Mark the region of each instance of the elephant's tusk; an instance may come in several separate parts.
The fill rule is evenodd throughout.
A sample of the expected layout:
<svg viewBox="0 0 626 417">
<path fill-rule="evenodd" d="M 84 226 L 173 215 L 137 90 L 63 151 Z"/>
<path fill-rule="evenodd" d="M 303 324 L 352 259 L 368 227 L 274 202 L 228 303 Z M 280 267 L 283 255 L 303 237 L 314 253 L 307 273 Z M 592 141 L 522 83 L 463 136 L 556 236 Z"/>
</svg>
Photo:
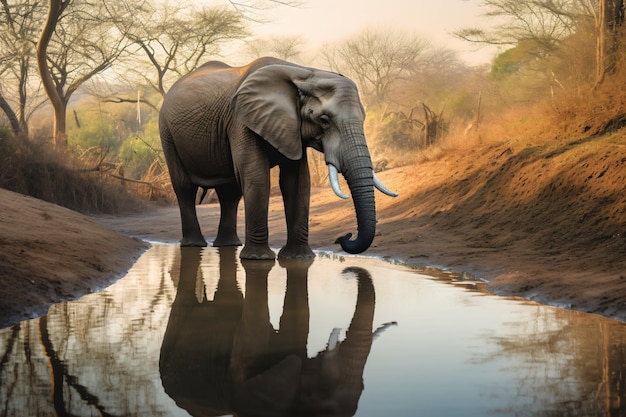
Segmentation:
<svg viewBox="0 0 626 417">
<path fill-rule="evenodd" d="M 373 171 L 372 172 L 373 176 L 374 184 L 377 189 L 385 194 L 390 196 L 393 197 L 397 197 L 399 194 L 390 190 L 382 184 L 382 183 Z"/>
<path fill-rule="evenodd" d="M 343 199 L 348 199 L 349 197 L 343 193 L 340 187 L 338 176 L 338 171 L 336 167 L 332 164 L 328 164 L 329 178 L 332 190 L 334 191 L 337 196 Z"/>
<path fill-rule="evenodd" d="M 334 350 L 338 345 L 339 343 L 339 337 L 341 329 L 339 328 L 333 328 L 333 329 L 329 337 L 328 345 L 327 346 L 327 350 L 330 351 Z"/>
</svg>

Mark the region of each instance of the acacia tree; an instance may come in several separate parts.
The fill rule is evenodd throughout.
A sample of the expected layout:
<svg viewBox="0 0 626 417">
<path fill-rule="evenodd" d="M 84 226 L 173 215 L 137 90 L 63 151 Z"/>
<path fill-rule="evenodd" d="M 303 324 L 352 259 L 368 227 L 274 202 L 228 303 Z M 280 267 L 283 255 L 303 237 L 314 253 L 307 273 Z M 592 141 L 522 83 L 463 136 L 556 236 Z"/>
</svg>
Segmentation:
<svg viewBox="0 0 626 417">
<path fill-rule="evenodd" d="M 504 52 L 515 56 L 520 60 L 524 59 L 528 62 L 534 62 L 538 59 L 542 60 L 554 54 L 565 40 L 571 39 L 576 34 L 588 33 L 594 21 L 597 41 L 596 63 L 598 78 L 604 73 L 604 68 L 608 66 L 605 57 L 605 52 L 612 47 L 605 46 L 604 37 L 609 32 L 615 33 L 615 29 L 623 20 L 623 6 L 621 0 L 600 0 L 596 2 L 587 0 L 481 0 L 482 5 L 486 8 L 486 16 L 497 18 L 499 23 L 490 29 L 468 27 L 455 33 L 459 38 L 476 43 L 507 46 L 517 49 L 516 53 Z M 609 44 L 615 45 L 614 41 Z"/>
<path fill-rule="evenodd" d="M 542 51 L 551 51 L 563 39 L 576 31 L 579 17 L 585 14 L 588 16 L 588 5 L 585 0 L 482 0 L 482 5 L 486 10 L 485 16 L 494 18 L 500 23 L 488 29 L 475 27 L 464 28 L 456 32 L 457 37 L 471 42 L 495 45 L 514 46 L 520 41 L 533 41 Z"/>
<path fill-rule="evenodd" d="M 170 84 L 182 75 L 196 68 L 211 55 L 218 53 L 222 45 L 226 42 L 247 36 L 242 16 L 238 12 L 222 7 L 197 7 L 191 4 L 184 4 L 177 6 L 162 2 L 145 3 L 143 7 L 138 9 L 135 2 L 119 2 L 126 11 L 126 18 L 116 23 L 120 31 L 124 33 L 131 45 L 130 53 L 119 67 L 118 73 L 122 72 L 121 79 L 128 84 L 147 85 L 156 92 L 158 97 L 162 98 L 168 90 Z M 106 101 L 117 102 L 137 102 L 135 97 L 119 97 L 112 93 L 102 92 L 98 95 L 107 95 Z M 156 110 L 159 104 L 148 101 L 149 93 L 140 100 Z"/>
<path fill-rule="evenodd" d="M 121 78 L 124 83 L 147 85 L 157 93 L 160 98 L 164 96 L 172 82 L 181 76 L 193 70 L 211 57 L 219 54 L 224 44 L 247 37 L 246 21 L 250 20 L 259 22 L 263 21 L 262 15 L 269 7 L 278 6 L 297 7 L 301 2 L 285 0 L 228 0 L 224 6 L 206 7 L 198 7 L 192 4 L 183 4 L 173 7 L 171 3 L 157 1 L 144 4 L 143 8 L 137 8 L 136 3 L 129 0 L 122 0 L 121 3 L 126 10 L 128 18 L 117 23 L 120 29 L 137 49 L 133 53 L 125 64 Z M 272 46 L 274 50 L 285 54 L 285 58 L 291 58 L 298 54 L 297 49 L 301 42 L 298 38 L 289 39 L 284 42 L 278 42 Z M 120 97 L 112 93 L 106 93 L 106 100 L 119 103 L 136 102 L 137 98 L 133 96 Z M 158 104 L 147 99 L 148 93 L 138 100 L 154 109 L 158 108 Z"/>
<path fill-rule="evenodd" d="M 32 59 L 34 54 L 36 35 L 43 21 L 43 8 L 40 1 L 24 0 L 13 2 L 6 0 L 0 0 L 0 6 L 2 10 L 0 14 L 0 108 L 6 116 L 14 133 L 19 136 L 28 137 L 28 118 L 36 106 L 31 88 L 33 71 L 37 71 Z"/>
<path fill-rule="evenodd" d="M 426 49 L 428 44 L 425 40 L 415 36 L 410 36 L 403 33 L 390 30 L 377 30 L 369 28 L 356 36 L 331 47 L 324 48 L 322 54 L 330 68 L 336 71 L 345 72 L 354 77 L 361 88 L 364 100 L 368 105 L 379 106 L 383 103 L 389 91 L 391 85 L 405 73 Z"/>
<path fill-rule="evenodd" d="M 127 45 L 125 37 L 114 31 L 112 22 L 120 17 L 111 15 L 112 10 L 106 2 L 83 0 L 49 0 L 48 13 L 37 47 L 37 61 L 43 85 L 54 109 L 54 145 L 60 149 L 67 148 L 66 122 L 67 106 L 73 94 L 87 81 L 109 68 L 125 49 Z"/>
<path fill-rule="evenodd" d="M 302 54 L 302 48 L 305 42 L 301 36 L 284 36 L 280 37 L 257 38 L 251 41 L 247 42 L 245 48 L 248 55 L 253 59 L 259 58 L 265 56 L 273 56 L 285 60 L 298 60 Z"/>
</svg>

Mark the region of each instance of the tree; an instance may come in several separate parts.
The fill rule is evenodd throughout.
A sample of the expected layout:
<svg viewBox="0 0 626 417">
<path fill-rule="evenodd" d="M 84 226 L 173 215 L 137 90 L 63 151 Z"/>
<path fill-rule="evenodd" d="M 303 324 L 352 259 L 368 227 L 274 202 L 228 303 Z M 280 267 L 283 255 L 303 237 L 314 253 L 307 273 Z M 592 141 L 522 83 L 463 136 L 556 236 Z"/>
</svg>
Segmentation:
<svg viewBox="0 0 626 417">
<path fill-rule="evenodd" d="M 487 9 L 485 15 L 493 18 L 500 23 L 489 29 L 471 27 L 462 29 L 456 32 L 457 37 L 470 42 L 494 45 L 514 46 L 521 41 L 532 42 L 536 45 L 537 51 L 544 53 L 553 50 L 558 44 L 562 40 L 576 32 L 580 21 L 586 19 L 591 15 L 589 3 L 584 0 L 481 0 L 482 5 Z"/>
<path fill-rule="evenodd" d="M 220 48 L 225 42 L 242 38 L 247 35 L 241 14 L 223 7 L 199 7 L 189 4 L 174 6 L 168 3 L 148 2 L 138 9 L 135 2 L 123 1 L 122 6 L 125 10 L 126 18 L 117 22 L 119 30 L 124 33 L 131 44 L 136 48 L 122 66 L 124 74 L 122 77 L 126 83 L 147 85 L 156 91 L 162 99 L 170 85 L 176 79 L 196 68 L 211 55 L 218 53 Z M 137 99 L 118 97 L 110 100 L 120 102 L 131 102 Z M 157 107 L 157 103 L 147 103 L 153 107 Z"/>
<path fill-rule="evenodd" d="M 619 28 L 623 27 L 625 10 L 623 0 L 599 0 L 599 9 L 595 18 L 597 34 L 596 65 L 596 78 L 598 84 L 602 82 L 607 74 L 615 72 L 617 68 L 617 54 L 619 46 Z"/>
<path fill-rule="evenodd" d="M 41 26 L 44 17 L 42 8 L 39 1 L 22 0 L 14 3 L 7 0 L 0 0 L 1 11 L 0 19 L 0 107 L 6 116 L 11 126 L 12 131 L 17 135 L 28 137 L 28 119 L 33 109 L 38 106 L 32 103 L 33 95 L 30 89 L 33 71 L 37 71 L 32 59 L 34 54 L 36 34 Z"/>
<path fill-rule="evenodd" d="M 390 30 L 381 30 L 367 29 L 358 35 L 332 47 L 326 47 L 323 53 L 329 67 L 336 71 L 345 72 L 354 77 L 361 89 L 364 101 L 369 105 L 380 106 L 384 101 L 391 85 L 403 75 L 415 62 L 425 50 L 428 44 L 426 41 L 416 36 L 410 36 L 403 33 Z"/>
<path fill-rule="evenodd" d="M 407 73 L 398 82 L 394 84 L 387 99 L 386 111 L 398 111 L 407 113 L 416 107 L 425 111 L 416 111 L 415 114 L 425 114 L 422 123 L 427 124 L 426 115 L 429 114 L 423 106 L 434 109 L 440 114 L 445 109 L 446 119 L 457 118 L 464 120 L 471 118 L 475 110 L 475 98 L 480 90 L 481 84 L 475 76 L 477 72 L 482 73 L 482 70 L 471 68 L 460 59 L 456 51 L 443 47 L 432 47 L 425 50 L 413 64 L 407 68 Z"/>
<path fill-rule="evenodd" d="M 125 37 L 113 31 L 112 22 L 120 17 L 111 14 L 112 10 L 105 2 L 82 0 L 49 0 L 47 18 L 37 45 L 37 61 L 43 85 L 54 109 L 54 145 L 61 149 L 67 149 L 66 120 L 67 106 L 71 97 L 85 82 L 109 68 L 126 48 Z"/>
<path fill-rule="evenodd" d="M 305 42 L 301 36 L 285 36 L 281 37 L 258 38 L 246 43 L 246 50 L 249 56 L 253 59 L 259 58 L 265 56 L 273 56 L 285 60 L 297 61 L 301 57 L 302 53 L 302 47 Z"/>
<path fill-rule="evenodd" d="M 590 32 L 589 28 L 595 25 L 596 47 L 596 78 L 600 82 L 606 72 L 614 69 L 617 44 L 617 30 L 622 24 L 624 17 L 623 0 L 600 0 L 596 2 L 584 0 L 483 0 L 482 4 L 487 8 L 487 16 L 498 18 L 502 22 L 487 31 L 481 28 L 465 28 L 455 33 L 459 38 L 472 42 L 496 45 L 505 45 L 515 48 L 506 58 L 509 65 L 515 65 L 539 59 L 545 61 L 545 58 L 552 56 L 564 42 Z M 515 64 L 509 60 L 514 55 L 522 60 Z M 552 69 L 546 72 L 553 78 Z M 524 51 L 525 58 L 520 52 Z"/>
<path fill-rule="evenodd" d="M 181 76 L 193 70 L 214 55 L 218 55 L 223 45 L 229 42 L 247 37 L 246 20 L 261 21 L 261 13 L 273 6 L 283 6 L 296 7 L 300 2 L 284 0 L 256 0 L 228 1 L 229 7 L 199 7 L 192 4 L 183 4 L 176 6 L 166 2 L 149 2 L 139 9 L 134 1 L 122 0 L 128 18 L 118 22 L 120 29 L 137 48 L 137 52 L 144 57 L 142 59 L 133 53 L 125 64 L 122 78 L 124 83 L 148 85 L 152 89 L 162 98 L 172 83 Z M 274 52 L 280 52 L 286 58 L 292 58 L 298 54 L 297 48 L 301 42 L 298 38 L 286 38 L 271 45 Z M 111 93 L 106 100 L 120 103 L 127 102 L 136 102 L 136 97 L 113 97 Z M 154 109 L 159 105 L 144 98 L 140 100 Z"/>
</svg>

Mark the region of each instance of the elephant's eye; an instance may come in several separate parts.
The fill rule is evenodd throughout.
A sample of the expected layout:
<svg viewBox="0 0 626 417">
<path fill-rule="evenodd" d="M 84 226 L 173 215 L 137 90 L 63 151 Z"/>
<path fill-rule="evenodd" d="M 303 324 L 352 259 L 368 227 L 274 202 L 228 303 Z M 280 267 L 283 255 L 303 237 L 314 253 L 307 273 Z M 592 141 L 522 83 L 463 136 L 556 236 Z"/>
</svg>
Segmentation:
<svg viewBox="0 0 626 417">
<path fill-rule="evenodd" d="M 326 128 L 330 126 L 330 117 L 326 114 L 322 114 L 319 118 L 322 127 Z"/>
</svg>

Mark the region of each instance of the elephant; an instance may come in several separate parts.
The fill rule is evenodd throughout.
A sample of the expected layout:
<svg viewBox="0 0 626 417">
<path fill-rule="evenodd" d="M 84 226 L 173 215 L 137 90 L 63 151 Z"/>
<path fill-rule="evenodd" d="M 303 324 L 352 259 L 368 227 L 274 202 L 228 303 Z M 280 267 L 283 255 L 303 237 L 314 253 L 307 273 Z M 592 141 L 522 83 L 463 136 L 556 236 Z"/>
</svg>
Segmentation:
<svg viewBox="0 0 626 417">
<path fill-rule="evenodd" d="M 348 198 L 339 188 L 338 173 L 343 173 L 351 192 L 357 218 L 357 235 L 353 240 L 351 232 L 336 240 L 347 253 L 361 253 L 371 245 L 376 231 L 375 187 L 391 196 L 398 196 L 383 185 L 374 174 L 363 128 L 365 114 L 355 82 L 340 74 L 303 66 L 266 56 L 241 67 L 232 67 L 219 61 L 210 61 L 179 79 L 166 94 L 159 113 L 159 127 L 162 145 L 172 184 L 179 206 L 182 229 L 181 246 L 207 246 L 198 222 L 195 204 L 198 189 L 215 189 L 220 206 L 220 220 L 213 246 L 239 246 L 241 242 L 237 234 L 237 208 L 243 196 L 245 212 L 245 244 L 239 255 L 244 259 L 274 259 L 275 255 L 268 245 L 268 212 L 270 189 L 270 169 L 276 166 L 280 168 L 279 183 L 283 199 L 287 230 L 287 239 L 277 256 L 286 259 L 303 259 L 315 257 L 308 243 L 310 177 L 305 148 L 310 147 L 323 153 L 328 169 L 332 188 L 341 198 Z"/>
<path fill-rule="evenodd" d="M 220 262 L 218 284 L 212 300 L 207 300 L 200 268 L 202 248 L 180 247 L 180 277 L 173 276 L 174 281 L 178 280 L 177 292 L 171 310 L 160 353 L 159 366 L 162 383 L 166 393 L 192 416 L 236 415 L 241 416 L 350 416 L 355 414 L 364 387 L 363 374 L 373 341 L 390 323 L 373 332 L 375 293 L 371 275 L 363 268 L 345 268 L 343 275 L 356 278 L 358 289 L 355 311 L 344 340 L 339 340 L 339 329 L 332 330 L 327 349 L 308 359 L 307 348 L 310 314 L 308 300 L 308 270 L 313 260 L 283 260 L 280 265 L 286 269 L 287 282 L 282 313 L 277 330 L 271 325 L 268 304 L 268 274 L 274 266 L 275 260 L 256 261 L 241 260 L 245 275 L 245 298 L 236 284 L 237 263 L 235 247 L 218 247 Z"/>
</svg>

